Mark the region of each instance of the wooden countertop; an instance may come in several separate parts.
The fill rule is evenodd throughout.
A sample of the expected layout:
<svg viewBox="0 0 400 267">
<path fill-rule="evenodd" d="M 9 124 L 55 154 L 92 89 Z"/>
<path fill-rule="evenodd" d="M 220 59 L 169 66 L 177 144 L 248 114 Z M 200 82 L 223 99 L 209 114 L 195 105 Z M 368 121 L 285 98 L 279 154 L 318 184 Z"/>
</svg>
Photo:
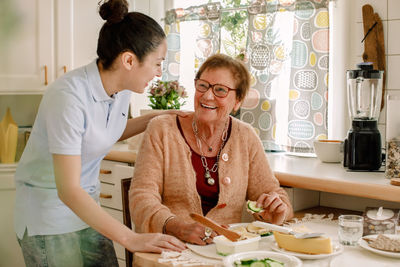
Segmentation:
<svg viewBox="0 0 400 267">
<path fill-rule="evenodd" d="M 400 186 L 395 186 L 390 184 L 390 179 L 385 178 L 384 172 L 350 172 L 345 169 L 341 163 L 322 163 L 316 158 L 310 158 L 291 156 L 281 153 L 267 153 L 267 157 L 272 169 L 282 185 L 319 191 L 348 195 L 396 202 L 400 202 Z"/>
<path fill-rule="evenodd" d="M 158 260 L 160 258 L 160 254 L 152 253 L 136 252 L 134 255 L 134 259 L 133 266 L 159 267 L 163 266 L 164 267 L 169 267 L 174 266 L 170 263 L 159 263 Z M 361 212 L 327 207 L 323 207 L 319 206 L 320 207 L 316 207 L 300 211 L 295 212 L 294 217 L 297 218 L 303 218 L 306 213 L 317 214 L 327 214 L 334 213 L 334 219 L 337 219 L 338 216 L 344 214 L 357 214 L 361 215 L 363 213 Z M 213 265 L 202 265 L 199 267 L 208 267 Z M 200 265 L 195 265 L 198 266 Z"/>
</svg>

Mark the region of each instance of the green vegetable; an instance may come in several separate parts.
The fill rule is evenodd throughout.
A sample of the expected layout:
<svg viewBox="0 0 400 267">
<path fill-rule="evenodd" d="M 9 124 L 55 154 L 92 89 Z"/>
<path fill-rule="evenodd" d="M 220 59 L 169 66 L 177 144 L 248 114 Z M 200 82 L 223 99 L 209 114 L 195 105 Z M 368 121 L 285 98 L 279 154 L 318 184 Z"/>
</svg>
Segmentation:
<svg viewBox="0 0 400 267">
<path fill-rule="evenodd" d="M 271 232 L 266 232 L 260 235 L 262 237 L 269 236 L 273 234 L 272 230 Z"/>
<path fill-rule="evenodd" d="M 270 258 L 266 258 L 264 259 L 252 259 L 238 260 L 234 262 L 234 265 L 237 267 L 284 267 L 284 263 L 282 262 L 277 261 Z"/>
<path fill-rule="evenodd" d="M 265 263 L 262 261 L 258 261 L 254 262 L 251 264 L 250 263 L 250 267 L 266 267 Z"/>
<path fill-rule="evenodd" d="M 248 201 L 247 204 L 248 209 L 256 213 L 257 213 L 263 210 L 262 209 L 261 207 L 257 207 L 257 202 L 255 201 Z"/>
</svg>

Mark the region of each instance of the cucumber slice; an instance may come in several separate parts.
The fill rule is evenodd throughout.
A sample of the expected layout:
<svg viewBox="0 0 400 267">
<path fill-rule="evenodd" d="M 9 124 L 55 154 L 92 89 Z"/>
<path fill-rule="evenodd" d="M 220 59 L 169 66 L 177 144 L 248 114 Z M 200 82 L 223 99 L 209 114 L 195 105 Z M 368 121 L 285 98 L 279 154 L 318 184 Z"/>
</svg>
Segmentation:
<svg viewBox="0 0 400 267">
<path fill-rule="evenodd" d="M 276 262 L 269 262 L 269 266 L 272 267 L 280 267 L 284 266 L 283 263 L 278 262 L 274 261 Z"/>
<path fill-rule="evenodd" d="M 255 201 L 248 201 L 247 204 L 248 209 L 256 213 L 257 213 L 261 211 L 262 211 L 262 208 L 261 207 L 257 207 L 256 203 L 257 205 L 257 202 Z"/>
<path fill-rule="evenodd" d="M 265 262 L 259 261 L 255 262 L 254 262 L 249 266 L 252 267 L 264 267 L 267 266 L 263 263 Z"/>
</svg>

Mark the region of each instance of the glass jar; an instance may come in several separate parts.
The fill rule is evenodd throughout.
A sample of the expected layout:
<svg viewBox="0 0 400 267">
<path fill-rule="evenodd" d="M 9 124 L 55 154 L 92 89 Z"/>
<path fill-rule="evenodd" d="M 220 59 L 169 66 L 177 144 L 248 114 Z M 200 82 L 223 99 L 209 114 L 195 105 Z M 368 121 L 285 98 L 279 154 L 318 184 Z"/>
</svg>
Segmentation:
<svg viewBox="0 0 400 267">
<path fill-rule="evenodd" d="M 386 127 L 386 161 L 385 176 L 388 178 L 400 178 L 400 116 L 398 116 L 399 109 L 400 105 L 400 93 L 390 93 L 387 96 Z"/>
</svg>

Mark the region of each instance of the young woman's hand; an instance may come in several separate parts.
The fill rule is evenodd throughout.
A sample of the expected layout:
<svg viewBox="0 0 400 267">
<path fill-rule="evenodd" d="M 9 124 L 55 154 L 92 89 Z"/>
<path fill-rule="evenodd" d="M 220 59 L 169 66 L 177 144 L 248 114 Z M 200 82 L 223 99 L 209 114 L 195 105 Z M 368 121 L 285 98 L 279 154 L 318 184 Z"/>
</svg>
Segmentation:
<svg viewBox="0 0 400 267">
<path fill-rule="evenodd" d="M 176 217 L 169 221 L 166 226 L 166 230 L 167 234 L 170 234 L 178 238 L 183 241 L 194 244 L 201 245 L 206 245 L 212 243 L 213 238 L 218 235 L 212 230 L 210 235 L 208 232 L 206 235 L 206 228 L 202 225 L 198 223 L 188 223 L 181 221 Z M 205 236 L 208 235 L 208 238 Z"/>
<path fill-rule="evenodd" d="M 268 194 L 264 193 L 258 198 L 257 202 L 257 206 L 263 208 L 263 211 L 255 214 L 258 218 L 271 223 L 280 225 L 284 222 L 289 211 L 289 207 L 281 199 L 278 193 L 272 192 Z"/>
<path fill-rule="evenodd" d="M 176 238 L 172 236 L 159 233 L 148 233 L 144 234 L 135 234 L 129 245 L 128 244 L 127 249 L 133 252 L 147 252 L 160 253 L 164 251 L 178 251 L 180 252 L 186 249 L 185 244 Z"/>
</svg>

